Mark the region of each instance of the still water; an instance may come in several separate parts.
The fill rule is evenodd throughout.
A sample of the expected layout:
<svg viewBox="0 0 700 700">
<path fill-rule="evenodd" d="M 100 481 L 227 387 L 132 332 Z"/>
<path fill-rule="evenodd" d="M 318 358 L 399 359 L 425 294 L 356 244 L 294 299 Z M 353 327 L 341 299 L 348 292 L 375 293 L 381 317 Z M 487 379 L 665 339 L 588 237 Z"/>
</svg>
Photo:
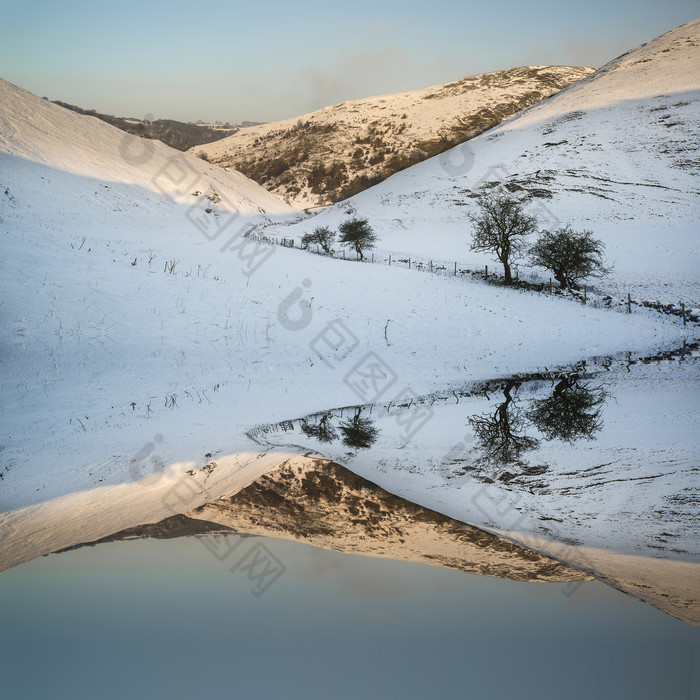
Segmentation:
<svg viewBox="0 0 700 700">
<path fill-rule="evenodd" d="M 342 554 L 280 539 L 229 537 L 231 555 L 222 559 L 204 545 L 201 538 L 113 542 L 41 558 L 0 573 L 0 686 L 4 698 L 353 698 L 582 698 L 687 699 L 700 697 L 700 631 L 596 581 L 579 584 L 573 593 L 567 584 L 520 582 L 484 577 L 426 565 Z M 278 573 L 261 586 L 250 557 L 254 547 L 270 555 Z"/>
</svg>

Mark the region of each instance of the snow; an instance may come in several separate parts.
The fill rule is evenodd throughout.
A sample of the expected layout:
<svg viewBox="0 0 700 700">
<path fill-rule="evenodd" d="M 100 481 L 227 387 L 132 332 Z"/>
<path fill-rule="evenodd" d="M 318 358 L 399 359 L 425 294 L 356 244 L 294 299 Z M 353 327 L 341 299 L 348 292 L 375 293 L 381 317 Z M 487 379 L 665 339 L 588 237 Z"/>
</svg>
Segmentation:
<svg viewBox="0 0 700 700">
<path fill-rule="evenodd" d="M 635 554 L 653 555 L 658 548 L 657 533 L 665 531 L 680 557 L 699 555 L 693 521 L 697 487 L 697 441 L 700 423 L 695 406 L 698 384 L 697 359 L 678 363 L 674 361 L 626 366 L 626 361 L 618 360 L 606 369 L 592 367 L 585 385 L 604 388 L 607 394 L 602 415 L 603 428 L 590 440 L 583 438 L 570 444 L 560 440 L 547 441 L 534 425 L 526 423 L 523 431 L 541 441 L 537 447 L 512 463 L 479 463 L 481 452 L 467 418 L 491 413 L 503 400 L 503 382 L 484 383 L 465 394 L 444 392 L 402 409 L 381 404 L 363 413 L 375 423 L 381 435 L 370 450 L 349 450 L 339 440 L 328 446 L 300 434 L 298 421 L 291 430 L 275 429 L 255 435 L 264 444 L 287 447 L 302 439 L 314 450 L 414 502 L 429 481 L 430 487 L 421 499 L 429 507 L 454 517 L 493 530 L 521 530 L 540 535 L 550 527 L 561 541 L 586 541 L 587 545 Z M 515 405 L 525 410 L 534 400 L 549 395 L 556 381 L 532 379 L 513 391 Z M 507 516 L 492 504 L 498 502 L 510 491 L 515 500 Z M 352 415 L 352 410 L 329 406 L 336 422 Z M 526 467 L 545 465 L 547 469 L 529 474 Z M 498 477 L 511 470 L 517 478 L 503 481 Z M 620 508 L 624 505 L 624 521 L 635 527 L 622 528 Z M 630 481 L 638 481 L 630 491 Z M 599 501 L 604 490 L 607 499 Z M 687 490 L 687 500 L 680 497 Z"/>
<path fill-rule="evenodd" d="M 411 258 L 470 269 L 499 268 L 489 255 L 469 252 L 471 225 L 466 215 L 476 212 L 476 197 L 503 183 L 528 202 L 526 210 L 537 217 L 540 228 L 555 228 L 570 223 L 574 229 L 589 229 L 607 245 L 606 258 L 615 265 L 614 274 L 596 285 L 602 294 L 625 298 L 694 304 L 700 299 L 698 229 L 700 102 L 700 20 L 695 20 L 625 54 L 586 78 L 455 149 L 392 176 L 379 185 L 291 227 L 271 229 L 269 234 L 297 238 L 317 226 L 336 227 L 349 216 L 366 217 L 381 239 L 375 258 Z M 547 276 L 521 263 L 521 276 L 547 280 Z"/>
<path fill-rule="evenodd" d="M 155 142 L 142 157 L 133 154 L 140 142 L 93 118 L 76 115 L 0 80 L 0 231 L 3 237 L 0 274 L 2 378 L 0 382 L 0 534 L 3 566 L 162 516 L 172 489 L 192 470 L 196 476 L 196 493 L 179 510 L 237 491 L 260 474 L 309 449 L 308 442 L 268 454 L 245 435 L 254 426 L 288 420 L 330 407 L 394 400 L 407 388 L 416 394 L 454 390 L 468 383 L 576 363 L 583 358 L 631 350 L 645 353 L 695 338 L 696 327 L 649 311 L 627 314 L 585 306 L 567 299 L 489 286 L 465 276 L 433 275 L 399 267 L 335 260 L 242 237 L 250 229 L 296 238 L 311 222 L 294 223 L 301 215 L 251 181 Z M 673 61 L 663 92 L 691 103 L 674 109 L 683 121 L 678 138 L 690 149 L 688 132 L 697 116 L 696 56 L 697 21 L 630 54 L 615 72 L 608 69 L 472 142 L 479 174 L 490 163 L 514 164 L 526 147 L 528 174 L 545 166 L 560 173 L 579 162 L 583 183 L 602 172 L 637 185 L 609 184 L 614 200 L 565 191 L 566 175 L 556 175 L 555 197 L 546 204 L 561 217 L 584 213 L 614 254 L 626 236 L 636 235 L 637 257 L 619 266 L 607 288 L 632 284 L 643 265 L 656 276 L 642 283 L 646 293 L 675 300 L 682 295 L 697 307 L 696 248 L 685 249 L 697 222 L 697 192 L 693 172 L 673 167 L 669 156 L 646 152 L 657 133 L 633 121 L 618 137 L 624 147 L 602 153 L 592 146 L 601 119 L 617 122 L 660 102 L 654 82 L 664 60 Z M 376 222 L 384 250 L 409 252 L 432 236 L 429 253 L 466 263 L 483 261 L 466 253 L 465 207 L 448 204 L 457 189 L 469 188 L 475 175 L 448 176 L 439 159 L 418 166 L 313 219 L 313 225 L 338 221 L 348 207 Z M 461 518 L 469 517 L 443 487 L 441 474 L 403 467 L 389 477 L 366 456 L 352 467 L 422 504 Z M 541 142 L 580 134 L 585 126 L 591 138 L 576 154 L 557 153 Z M 369 357 L 383 364 L 393 382 L 381 388 L 363 381 L 359 373 Z M 566 121 L 544 137 L 543 127 L 575 108 L 601 110 L 595 120 Z M 345 349 L 332 355 L 323 341 L 339 329 L 349 332 Z M 652 489 L 638 502 L 641 510 L 659 495 Z M 648 91 L 632 99 L 636 75 Z M 670 189 L 642 188 L 643 180 L 657 181 Z M 641 145 L 629 151 L 634 134 Z"/>
</svg>

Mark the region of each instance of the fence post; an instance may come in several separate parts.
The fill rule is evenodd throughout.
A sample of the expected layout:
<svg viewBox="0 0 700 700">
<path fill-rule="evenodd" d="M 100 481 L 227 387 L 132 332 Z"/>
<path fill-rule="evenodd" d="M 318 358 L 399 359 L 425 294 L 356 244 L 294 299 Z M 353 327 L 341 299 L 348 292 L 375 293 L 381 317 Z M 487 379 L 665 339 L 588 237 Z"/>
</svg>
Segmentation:
<svg viewBox="0 0 700 700">
<path fill-rule="evenodd" d="M 552 292 L 552 279 L 550 276 L 549 281 L 549 293 L 551 296 Z"/>
<path fill-rule="evenodd" d="M 389 266 L 391 266 L 391 254 L 389 254 Z"/>
<path fill-rule="evenodd" d="M 587 299 L 587 287 L 588 286 L 584 285 L 584 304 L 586 303 Z"/>
<path fill-rule="evenodd" d="M 680 301 L 680 305 L 682 314 L 683 326 L 686 326 L 686 320 L 684 303 Z"/>
<path fill-rule="evenodd" d="M 457 271 L 457 262 L 455 262 L 454 265 L 454 274 L 456 277 Z"/>
<path fill-rule="evenodd" d="M 630 293 L 628 293 L 627 298 L 627 313 L 630 314 L 631 312 L 631 298 Z"/>
<path fill-rule="evenodd" d="M 372 253 L 371 262 L 374 263 L 374 253 Z"/>
<path fill-rule="evenodd" d="M 343 249 L 343 257 L 344 261 L 346 259 L 345 254 L 345 249 Z"/>
<path fill-rule="evenodd" d="M 485 268 L 485 280 L 488 280 L 488 265 L 486 265 Z"/>
<path fill-rule="evenodd" d="M 430 271 L 432 274 L 432 260 L 431 259 L 429 264 L 430 266 Z"/>
<path fill-rule="evenodd" d="M 408 269 L 411 269 L 411 260 L 409 257 L 408 262 Z"/>
</svg>

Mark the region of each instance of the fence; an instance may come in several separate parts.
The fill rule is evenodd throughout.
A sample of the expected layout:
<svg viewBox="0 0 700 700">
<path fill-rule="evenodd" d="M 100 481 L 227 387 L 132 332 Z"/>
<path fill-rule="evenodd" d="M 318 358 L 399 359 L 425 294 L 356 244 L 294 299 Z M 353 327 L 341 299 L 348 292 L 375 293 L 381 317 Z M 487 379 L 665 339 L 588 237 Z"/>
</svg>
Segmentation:
<svg viewBox="0 0 700 700">
<path fill-rule="evenodd" d="M 300 240 L 296 243 L 294 238 L 281 238 L 266 236 L 253 231 L 247 236 L 254 240 L 285 247 L 298 249 L 310 254 L 368 264 L 382 264 L 390 266 L 402 266 L 406 269 L 421 271 L 444 276 L 475 279 L 496 284 L 505 284 L 504 278 L 497 273 L 490 272 L 487 264 L 483 270 L 475 270 L 460 267 L 458 261 L 426 260 L 413 257 L 398 257 L 393 254 L 376 258 L 374 252 L 368 252 L 363 261 L 357 256 L 347 255 L 345 249 L 339 252 L 332 250 L 328 255 L 318 247 L 304 249 Z M 523 275 L 518 268 L 514 266 L 514 279 L 509 288 L 531 291 L 569 298 L 596 309 L 614 309 L 627 313 L 632 313 L 632 307 L 644 308 L 681 318 L 685 327 L 689 321 L 697 324 L 700 320 L 699 316 L 693 315 L 682 301 L 676 305 L 659 303 L 658 301 L 635 301 L 628 292 L 625 298 L 614 301 L 610 295 L 601 296 L 584 284 L 583 290 L 561 289 L 554 285 L 551 276 L 548 282 L 543 282 L 537 274 L 525 271 Z"/>
</svg>

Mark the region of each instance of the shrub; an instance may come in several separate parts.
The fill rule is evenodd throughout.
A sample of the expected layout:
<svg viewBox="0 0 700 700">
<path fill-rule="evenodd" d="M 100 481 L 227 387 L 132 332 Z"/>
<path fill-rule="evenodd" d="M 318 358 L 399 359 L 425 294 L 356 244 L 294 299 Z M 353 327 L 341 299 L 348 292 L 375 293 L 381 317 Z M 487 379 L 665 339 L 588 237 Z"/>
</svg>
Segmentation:
<svg viewBox="0 0 700 700">
<path fill-rule="evenodd" d="M 368 219 L 362 219 L 352 218 L 342 223 L 339 227 L 339 231 L 341 234 L 340 243 L 356 251 L 362 261 L 364 259 L 363 250 L 374 248 L 377 238 L 374 232 L 368 223 Z"/>
<path fill-rule="evenodd" d="M 568 287 L 576 287 L 578 282 L 589 277 L 600 277 L 608 273 L 611 268 L 605 266 L 603 262 L 603 252 L 605 248 L 603 242 L 594 238 L 592 232 L 586 230 L 579 232 L 573 230 L 568 226 L 551 232 L 543 231 L 540 237 L 530 250 L 530 259 L 531 263 L 551 271 L 563 290 Z"/>
</svg>

